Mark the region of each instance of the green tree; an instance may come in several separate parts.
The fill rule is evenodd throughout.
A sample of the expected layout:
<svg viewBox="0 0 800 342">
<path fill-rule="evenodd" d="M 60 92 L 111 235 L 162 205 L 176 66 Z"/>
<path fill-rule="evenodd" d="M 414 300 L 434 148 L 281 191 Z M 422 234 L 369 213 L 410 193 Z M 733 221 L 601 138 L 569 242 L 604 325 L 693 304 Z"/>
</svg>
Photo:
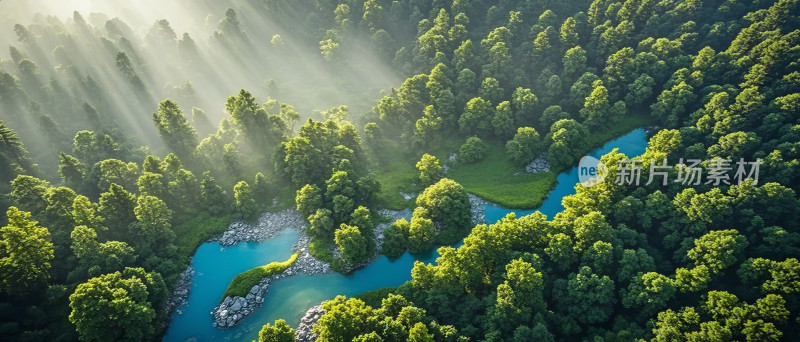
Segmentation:
<svg viewBox="0 0 800 342">
<path fill-rule="evenodd" d="M 633 308 L 642 310 L 647 315 L 657 312 L 666 306 L 668 302 L 675 297 L 676 291 L 673 280 L 665 276 L 655 272 L 648 272 L 634 278 L 626 290 L 623 290 L 622 303 L 626 308 Z"/>
<path fill-rule="evenodd" d="M 570 119 L 571 117 L 569 114 L 563 111 L 561 106 L 554 105 L 546 108 L 543 112 L 539 120 L 540 127 L 549 128 L 556 122 L 563 119 Z"/>
<path fill-rule="evenodd" d="M 438 159 L 438 158 L 426 153 L 421 158 L 416 164 L 416 167 L 419 172 L 419 178 L 422 183 L 426 185 L 432 184 L 440 179 L 442 175 L 442 167 Z"/>
<path fill-rule="evenodd" d="M 80 284 L 69 298 L 71 311 L 69 319 L 75 326 L 81 340 L 86 341 L 139 341 L 151 338 L 155 332 L 155 325 L 156 311 L 149 298 L 154 293 L 148 292 L 147 280 L 133 275 L 124 276 L 120 271 L 89 279 L 87 282 Z"/>
<path fill-rule="evenodd" d="M 652 114 L 671 126 L 676 125 L 685 115 L 690 109 L 688 106 L 694 101 L 696 96 L 693 87 L 684 82 L 680 82 L 669 89 L 665 89 L 658 97 L 656 102 L 651 105 Z"/>
<path fill-rule="evenodd" d="M 383 10 L 382 6 L 379 5 L 376 0 L 368 0 L 364 2 L 363 11 L 363 21 L 367 26 L 370 30 L 374 32 L 380 28 L 382 19 Z"/>
<path fill-rule="evenodd" d="M 452 64 L 455 66 L 456 70 L 468 70 L 473 67 L 474 62 L 474 58 L 473 45 L 471 40 L 464 40 L 458 48 L 454 51 L 453 56 L 453 60 Z"/>
<path fill-rule="evenodd" d="M 59 153 L 59 167 L 58 172 L 64 184 L 70 188 L 79 190 L 83 188 L 83 182 L 85 173 L 87 169 L 85 164 L 82 163 L 76 158 L 63 152 Z"/>
<path fill-rule="evenodd" d="M 349 224 L 353 226 L 357 227 L 362 230 L 370 230 L 373 228 L 373 224 L 370 211 L 367 207 L 363 206 L 358 206 L 353 212 L 350 216 Z"/>
<path fill-rule="evenodd" d="M 35 289 L 46 282 L 50 277 L 51 262 L 54 257 L 53 244 L 48 241 L 50 234 L 46 228 L 38 226 L 38 222 L 30 220 L 31 213 L 22 211 L 13 206 L 8 209 L 6 216 L 9 224 L 0 229 L 0 274 L 0 285 L 3 292 L 10 293 L 24 293 Z"/>
<path fill-rule="evenodd" d="M 653 89 L 655 85 L 655 80 L 647 74 L 642 74 L 632 83 L 628 85 L 628 90 L 625 96 L 625 103 L 632 105 L 637 105 L 645 103 L 649 103 L 653 93 Z"/>
<path fill-rule="evenodd" d="M 136 220 L 134 209 L 137 205 L 137 196 L 127 191 L 121 185 L 113 184 L 109 187 L 109 191 L 101 194 L 98 209 L 99 214 L 105 219 L 105 224 L 112 232 L 116 232 L 123 235 L 129 224 Z"/>
<path fill-rule="evenodd" d="M 437 116 L 435 109 L 433 105 L 429 105 L 425 109 L 421 118 L 416 121 L 414 135 L 414 140 L 422 146 L 426 146 L 435 140 L 437 131 L 439 130 L 443 121 L 441 117 Z"/>
<path fill-rule="evenodd" d="M 279 319 L 274 322 L 274 325 L 269 323 L 265 324 L 259 332 L 259 337 L 258 342 L 295 342 L 295 331 L 283 319 Z"/>
<path fill-rule="evenodd" d="M 149 172 L 144 172 L 137 180 L 137 187 L 140 194 L 148 194 L 154 196 L 160 197 L 164 197 L 167 193 L 167 188 L 165 183 L 164 185 L 164 177 L 162 174 Z"/>
<path fill-rule="evenodd" d="M 331 60 L 335 58 L 337 50 L 339 49 L 339 44 L 332 39 L 327 39 L 319 42 L 320 50 L 321 55 L 327 60 Z"/>
<path fill-rule="evenodd" d="M 137 200 L 137 204 L 134 211 L 139 224 L 132 227 L 134 231 L 144 242 L 154 246 L 165 246 L 171 243 L 174 239 L 175 235 L 171 228 L 172 211 L 168 209 L 165 203 L 157 197 L 145 195 L 140 195 Z"/>
<path fill-rule="evenodd" d="M 95 229 L 107 229 L 101 225 L 104 219 L 97 214 L 98 205 L 94 204 L 86 197 L 78 194 L 73 201 L 71 216 L 76 225 L 86 225 Z"/>
<path fill-rule="evenodd" d="M 282 141 L 288 129 L 286 122 L 279 115 L 268 113 L 266 109 L 256 101 L 252 94 L 243 89 L 235 96 L 231 96 L 227 98 L 225 107 L 227 113 L 232 117 L 233 121 L 243 132 L 252 145 L 265 151 L 268 151 L 279 142 Z"/>
<path fill-rule="evenodd" d="M 616 301 L 614 293 L 614 282 L 607 276 L 599 276 L 592 272 L 591 268 L 583 266 L 578 273 L 573 273 L 569 276 L 569 280 L 563 285 L 564 289 L 554 295 L 558 300 L 563 310 L 580 322 L 588 324 L 603 322 L 609 319 L 611 312 Z"/>
<path fill-rule="evenodd" d="M 310 215 L 322 207 L 322 194 L 320 189 L 315 185 L 307 184 L 297 191 L 296 196 L 296 205 L 298 211 L 306 216 Z"/>
<path fill-rule="evenodd" d="M 480 97 L 475 97 L 467 103 L 463 113 L 459 119 L 458 122 L 460 129 L 463 133 L 470 134 L 486 134 L 489 130 L 491 126 L 492 116 L 490 105 L 491 104 Z"/>
<path fill-rule="evenodd" d="M 530 89 L 519 87 L 514 91 L 512 98 L 512 103 L 515 109 L 514 116 L 515 123 L 530 123 L 533 119 L 534 112 L 538 103 L 538 98 Z"/>
<path fill-rule="evenodd" d="M 410 223 L 403 218 L 401 218 L 393 223 L 391 226 L 384 231 L 384 239 L 381 252 L 389 257 L 396 258 L 400 256 L 406 251 L 408 242 L 407 241 L 407 236 L 409 235 Z"/>
<path fill-rule="evenodd" d="M 205 171 L 203 174 L 203 178 L 201 182 L 201 193 L 200 193 L 203 203 L 204 208 L 214 215 L 219 215 L 229 210 L 230 203 L 228 197 L 225 195 L 223 190 L 216 182 L 209 171 Z"/>
<path fill-rule="evenodd" d="M 367 240 L 362 234 L 358 227 L 342 224 L 335 232 L 335 236 L 334 240 L 341 254 L 342 260 L 348 264 L 355 265 L 364 261 L 368 258 Z"/>
<path fill-rule="evenodd" d="M 694 243 L 694 248 L 690 249 L 687 254 L 690 259 L 694 261 L 696 265 L 702 265 L 708 267 L 712 273 L 717 273 L 733 264 L 739 257 L 744 248 L 748 245 L 747 239 L 736 230 L 731 229 L 729 230 L 720 230 L 712 231 L 695 240 Z"/>
<path fill-rule="evenodd" d="M 433 335 L 428 333 L 427 327 L 422 322 L 418 322 L 409 330 L 409 334 L 408 341 L 411 342 L 433 342 L 434 340 Z"/>
<path fill-rule="evenodd" d="M 512 116 L 511 107 L 511 103 L 508 101 L 506 101 L 499 103 L 495 111 L 494 116 L 492 119 L 492 126 L 493 126 L 495 135 L 501 138 L 506 138 L 510 136 L 513 132 L 515 127 L 514 122 Z"/>
<path fill-rule="evenodd" d="M 331 235 L 334 224 L 331 211 L 325 208 L 321 208 L 316 210 L 316 212 L 309 216 L 308 220 L 310 224 L 310 230 L 314 235 L 319 236 L 323 236 L 328 237 Z"/>
<path fill-rule="evenodd" d="M 136 182 L 139 176 L 139 169 L 137 164 L 133 162 L 127 163 L 117 159 L 106 159 L 95 164 L 93 171 L 98 180 L 97 185 L 100 189 L 105 189 L 109 188 L 111 184 L 118 184 L 130 191 L 135 191 L 136 187 Z"/>
<path fill-rule="evenodd" d="M 422 207 L 418 207 L 414 211 L 408 230 L 408 248 L 413 253 L 418 253 L 428 250 L 432 247 L 436 234 L 433 221 L 427 217 L 428 213 L 426 209 Z"/>
<path fill-rule="evenodd" d="M 549 137 L 552 139 L 552 143 L 548 150 L 547 157 L 550 163 L 557 167 L 565 167 L 573 164 L 578 156 L 584 152 L 586 148 L 586 138 L 588 135 L 588 129 L 583 125 L 571 119 L 563 119 L 554 123 L 551 127 Z"/>
<path fill-rule="evenodd" d="M 285 44 L 283 39 L 282 38 L 279 34 L 274 34 L 270 41 L 271 46 L 276 50 L 281 50 L 283 49 Z"/>
<path fill-rule="evenodd" d="M 474 163 L 479 161 L 486 157 L 488 150 L 488 145 L 479 138 L 474 136 L 467 139 L 465 143 L 459 148 L 459 152 L 458 156 L 459 160 L 465 163 Z"/>
<path fill-rule="evenodd" d="M 599 127 L 611 123 L 609 96 L 608 90 L 603 86 L 601 82 L 596 82 L 592 92 L 586 99 L 583 107 L 579 112 L 580 116 L 584 119 L 584 124 L 591 128 Z"/>
<path fill-rule="evenodd" d="M 484 78 L 478 91 L 479 97 L 488 101 L 487 106 L 493 103 L 499 103 L 503 96 L 504 90 L 500 87 L 500 83 L 496 78 L 488 77 Z"/>
<path fill-rule="evenodd" d="M 235 185 L 234 190 L 234 196 L 236 203 L 236 207 L 239 213 L 240 213 L 247 219 L 253 219 L 258 213 L 258 207 L 253 197 L 251 187 L 244 181 L 240 181 Z"/>
<path fill-rule="evenodd" d="M 542 144 L 541 139 L 537 131 L 531 127 L 519 127 L 512 140 L 508 141 L 506 145 L 506 152 L 509 159 L 515 164 L 519 166 L 526 165 L 535 159 L 542 150 Z"/>
<path fill-rule="evenodd" d="M 181 156 L 185 158 L 191 155 L 198 143 L 197 133 L 188 121 L 182 111 L 174 101 L 167 99 L 158 104 L 158 110 L 152 116 L 162 138 L 168 146 Z"/>
<path fill-rule="evenodd" d="M 569 80 L 574 80 L 574 77 L 585 72 L 587 65 L 587 58 L 586 51 L 579 46 L 575 46 L 568 49 L 565 53 L 562 59 L 562 62 L 565 74 Z"/>
<path fill-rule="evenodd" d="M 428 187 L 417 199 L 417 206 L 427 209 L 432 220 L 443 223 L 446 229 L 463 229 L 468 227 L 471 223 L 470 202 L 464 189 L 461 185 L 450 179 L 444 178 L 435 184 Z"/>
</svg>

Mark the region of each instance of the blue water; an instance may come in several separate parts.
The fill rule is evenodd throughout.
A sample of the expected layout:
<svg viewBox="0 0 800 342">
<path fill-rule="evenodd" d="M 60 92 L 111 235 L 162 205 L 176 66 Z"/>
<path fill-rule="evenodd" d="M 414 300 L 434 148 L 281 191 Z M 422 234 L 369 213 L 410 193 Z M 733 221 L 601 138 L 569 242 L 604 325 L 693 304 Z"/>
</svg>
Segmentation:
<svg viewBox="0 0 800 342">
<path fill-rule="evenodd" d="M 557 175 L 557 185 L 543 202 L 539 208 L 531 210 L 508 209 L 493 205 L 487 205 L 485 209 L 485 219 L 487 223 L 497 222 L 511 212 L 515 213 L 517 217 L 521 217 L 537 211 L 541 212 L 551 219 L 559 212 L 563 210 L 561 201 L 565 197 L 576 193 L 575 186 L 579 182 L 578 175 L 577 166 L 574 167 Z M 638 156 L 644 153 L 646 146 L 646 133 L 642 128 L 636 129 L 625 135 L 614 140 L 608 142 L 599 148 L 592 151 L 589 155 L 598 159 L 616 148 L 622 153 L 630 157 Z"/>
<path fill-rule="evenodd" d="M 221 295 L 234 276 L 248 269 L 274 261 L 283 261 L 291 256 L 291 247 L 299 235 L 295 230 L 285 230 L 276 237 L 261 243 L 243 243 L 228 247 L 222 247 L 216 242 L 203 243 L 198 249 L 192 261 L 195 273 L 188 305 L 180 307 L 182 314 L 175 314 L 163 341 L 251 341 L 257 339 L 258 332 L 264 324 L 283 318 L 294 327 L 308 308 L 337 295 L 351 296 L 368 291 L 390 286 L 398 286 L 410 279 L 410 272 L 416 260 L 428 263 L 434 262 L 438 255 L 435 251 L 414 255 L 407 253 L 397 259 L 391 260 L 382 255 L 372 264 L 349 275 L 334 273 L 315 275 L 298 275 L 282 279 L 272 284 L 261 309 L 239 323 L 234 329 L 221 330 L 213 327 L 210 313 L 219 302 Z M 557 176 L 558 184 L 538 210 L 552 218 L 557 212 L 562 211 L 561 198 L 575 193 L 574 186 L 578 181 L 577 166 Z M 628 156 L 637 156 L 643 153 L 646 145 L 645 132 L 640 128 L 595 150 L 589 155 L 598 158 L 616 148 Z M 489 223 L 496 222 L 510 212 L 515 212 L 519 218 L 536 210 L 516 210 L 487 205 L 485 209 L 485 220 Z"/>
</svg>

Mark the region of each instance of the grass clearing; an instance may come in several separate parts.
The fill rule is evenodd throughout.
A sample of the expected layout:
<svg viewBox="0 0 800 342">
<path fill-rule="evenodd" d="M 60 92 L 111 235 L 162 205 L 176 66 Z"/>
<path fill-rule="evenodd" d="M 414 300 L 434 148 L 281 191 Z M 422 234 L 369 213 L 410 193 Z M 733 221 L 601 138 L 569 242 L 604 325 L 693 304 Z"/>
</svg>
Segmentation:
<svg viewBox="0 0 800 342">
<path fill-rule="evenodd" d="M 414 207 L 414 201 L 404 199 L 399 192 L 406 192 L 408 193 L 420 191 L 418 176 L 418 172 L 415 166 L 416 160 L 412 161 L 408 158 L 402 155 L 380 162 L 375 173 L 381 184 L 381 190 L 377 196 L 378 201 L 388 209 L 397 210 Z"/>
<path fill-rule="evenodd" d="M 510 162 L 506 156 L 505 143 L 498 141 L 485 141 L 489 147 L 487 157 L 480 162 L 469 164 L 460 164 L 452 167 L 448 176 L 463 186 L 466 191 L 493 203 L 510 208 L 527 209 L 539 207 L 547 194 L 554 186 L 556 182 L 556 175 L 550 172 L 542 173 L 527 173 L 519 167 Z"/>
<path fill-rule="evenodd" d="M 231 221 L 231 215 L 229 214 L 218 216 L 214 216 L 204 210 L 190 219 L 172 228 L 176 236 L 176 244 L 179 254 L 187 260 L 191 257 L 198 246 L 215 235 L 223 233 L 229 225 Z"/>
<path fill-rule="evenodd" d="M 263 266 L 259 266 L 239 274 L 231 282 L 222 296 L 221 300 L 229 296 L 236 296 L 245 297 L 253 287 L 259 283 L 264 278 L 284 271 L 295 262 L 299 255 L 299 253 L 294 253 L 288 260 L 281 262 L 273 262 Z"/>
<path fill-rule="evenodd" d="M 454 163 L 446 177 L 453 179 L 464 187 L 466 191 L 488 201 L 508 208 L 523 209 L 532 209 L 540 206 L 547 195 L 555 186 L 557 174 L 565 169 L 557 169 L 550 172 L 533 174 L 524 172 L 523 168 L 514 165 L 506 158 L 505 141 L 487 139 L 483 141 L 489 146 L 487 157 L 482 161 L 471 164 Z M 448 155 L 457 151 L 467 138 L 458 134 L 449 136 L 426 150 L 420 150 L 416 156 L 399 153 L 385 153 L 377 158 L 376 176 L 381 183 L 381 191 L 377 196 L 380 203 L 388 209 L 397 210 L 415 207 L 414 200 L 405 200 L 399 193 L 418 193 L 425 189 L 419 183 L 417 170 L 415 165 L 421 155 L 427 152 L 437 157 L 443 164 L 448 163 Z M 637 128 L 650 125 L 654 122 L 654 118 L 648 115 L 631 115 L 609 127 L 592 133 L 587 139 L 589 148 L 584 154 Z M 402 151 L 406 148 L 393 141 L 383 142 L 388 151 Z M 548 132 L 539 132 L 544 136 Z"/>
</svg>

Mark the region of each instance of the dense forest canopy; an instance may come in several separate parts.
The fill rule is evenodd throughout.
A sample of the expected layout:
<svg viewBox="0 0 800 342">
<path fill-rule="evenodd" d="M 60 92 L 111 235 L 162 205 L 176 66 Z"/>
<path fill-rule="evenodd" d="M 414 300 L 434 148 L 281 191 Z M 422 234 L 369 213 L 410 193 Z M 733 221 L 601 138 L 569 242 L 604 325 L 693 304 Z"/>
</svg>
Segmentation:
<svg viewBox="0 0 800 342">
<path fill-rule="evenodd" d="M 197 246 L 236 221 L 255 221 L 263 211 L 293 207 L 308 220 L 309 251 L 343 274 L 365 265 L 377 252 L 393 257 L 441 246 L 436 264 L 416 263 L 409 282 L 369 302 L 342 296 L 327 302 L 313 329 L 319 341 L 728 341 L 789 341 L 800 332 L 800 198 L 800 20 L 797 0 L 747 2 L 728 0 L 596 0 L 574 1 L 364 0 L 113 1 L 0 1 L 0 41 L 9 49 L 0 55 L 0 272 L 0 334 L 13 340 L 159 340 L 169 319 L 167 297 Z M 672 165 L 665 172 L 674 180 L 690 170 L 689 159 L 708 169 L 725 162 L 759 162 L 758 181 L 624 185 L 612 176 L 563 199 L 564 210 L 551 218 L 539 213 L 474 226 L 468 193 L 482 193 L 468 175 L 507 168 L 516 174 L 542 159 L 550 170 L 527 185 L 545 196 L 557 173 L 574 165 L 592 148 L 621 129 L 657 125 L 642 156 L 626 156 L 615 150 L 601 159 L 612 174 L 635 157 L 643 165 Z M 283 319 L 263 326 L 260 341 L 292 341 L 295 331 Z M 410 206 L 414 214 L 377 232 L 381 208 Z M 398 201 L 397 189 L 420 193 L 414 201 Z M 502 177 L 490 185 L 505 190 Z"/>
</svg>

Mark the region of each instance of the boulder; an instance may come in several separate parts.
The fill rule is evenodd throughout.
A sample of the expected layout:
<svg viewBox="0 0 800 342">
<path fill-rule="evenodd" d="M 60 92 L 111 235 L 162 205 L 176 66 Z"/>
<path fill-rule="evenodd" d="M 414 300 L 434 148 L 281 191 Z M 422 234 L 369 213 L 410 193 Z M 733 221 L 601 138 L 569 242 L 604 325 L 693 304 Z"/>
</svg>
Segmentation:
<svg viewBox="0 0 800 342">
<path fill-rule="evenodd" d="M 242 307 L 243 306 L 239 303 L 241 302 L 235 301 L 231 306 L 231 310 L 234 311 L 239 311 Z"/>
</svg>

